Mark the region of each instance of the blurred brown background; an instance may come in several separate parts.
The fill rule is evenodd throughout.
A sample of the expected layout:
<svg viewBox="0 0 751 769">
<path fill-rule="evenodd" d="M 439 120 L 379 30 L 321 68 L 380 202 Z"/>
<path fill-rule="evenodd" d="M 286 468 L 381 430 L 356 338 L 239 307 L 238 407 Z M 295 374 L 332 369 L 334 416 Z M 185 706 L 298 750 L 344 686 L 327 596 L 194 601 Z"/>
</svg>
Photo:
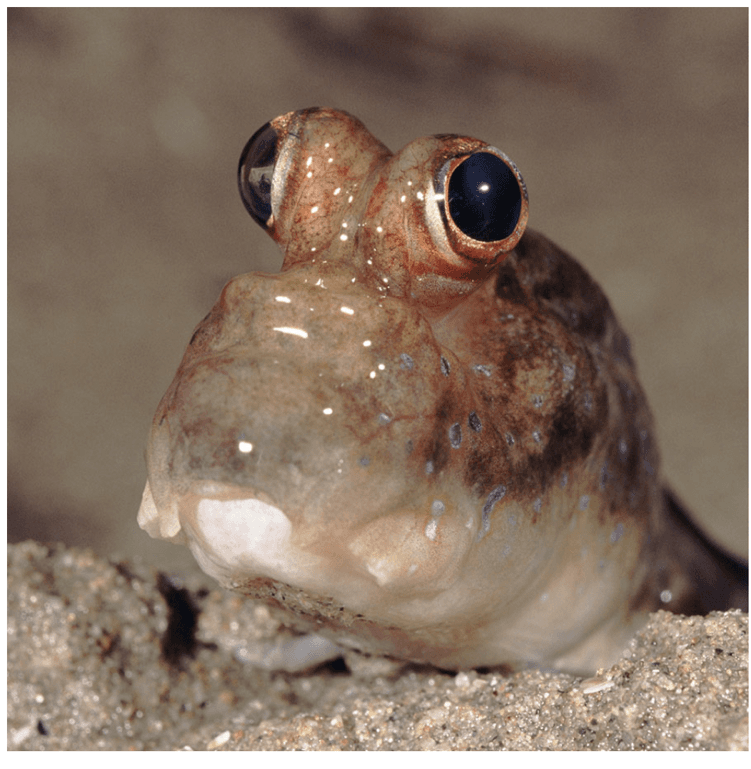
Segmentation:
<svg viewBox="0 0 751 769">
<path fill-rule="evenodd" d="M 479 136 L 504 150 L 519 165 L 530 191 L 532 225 L 577 256 L 604 287 L 633 342 L 641 376 L 656 414 L 666 476 L 709 531 L 739 554 L 747 550 L 747 48 L 747 9 L 463 10 L 306 9 L 280 10 L 21 9 L 9 12 L 9 399 L 9 536 L 90 545 L 100 552 L 140 553 L 166 567 L 190 563 L 187 551 L 152 541 L 137 528 L 135 518 L 145 477 L 143 451 L 150 420 L 193 330 L 230 276 L 255 269 L 275 271 L 281 262 L 274 245 L 245 213 L 235 187 L 235 167 L 244 142 L 262 123 L 288 110 L 324 104 L 349 110 L 393 150 L 421 135 L 446 132 Z"/>
</svg>

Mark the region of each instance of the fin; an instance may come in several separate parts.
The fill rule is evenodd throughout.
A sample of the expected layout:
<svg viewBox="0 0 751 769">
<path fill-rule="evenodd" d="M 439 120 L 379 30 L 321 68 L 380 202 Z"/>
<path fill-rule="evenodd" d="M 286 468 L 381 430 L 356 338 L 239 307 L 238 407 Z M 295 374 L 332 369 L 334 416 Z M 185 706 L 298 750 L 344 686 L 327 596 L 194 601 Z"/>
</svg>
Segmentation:
<svg viewBox="0 0 751 769">
<path fill-rule="evenodd" d="M 704 615 L 710 612 L 738 609 L 748 612 L 748 592 L 749 582 L 748 563 L 738 559 L 714 542 L 697 526 L 671 489 L 664 489 L 665 508 L 668 538 L 673 557 L 677 559 L 684 574 L 691 585 L 691 590 L 675 607 L 669 606 L 670 610 L 680 614 Z"/>
</svg>

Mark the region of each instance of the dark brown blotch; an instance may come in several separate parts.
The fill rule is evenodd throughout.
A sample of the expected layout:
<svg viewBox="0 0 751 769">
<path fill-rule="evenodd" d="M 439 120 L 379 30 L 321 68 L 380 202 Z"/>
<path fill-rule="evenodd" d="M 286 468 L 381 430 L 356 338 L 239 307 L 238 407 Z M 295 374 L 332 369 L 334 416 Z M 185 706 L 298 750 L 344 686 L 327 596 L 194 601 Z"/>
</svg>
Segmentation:
<svg viewBox="0 0 751 769">
<path fill-rule="evenodd" d="M 527 304 L 527 296 L 520 283 L 517 274 L 515 265 L 506 259 L 498 268 L 495 288 L 497 297 L 503 301 L 513 304 Z"/>
<path fill-rule="evenodd" d="M 598 341 L 602 339 L 613 316 L 612 311 L 606 297 L 598 285 L 576 261 L 551 243 L 548 243 L 544 259 L 547 269 L 546 274 L 540 275 L 533 285 L 533 293 L 536 299 L 550 310 L 566 324 L 584 336 Z"/>
</svg>

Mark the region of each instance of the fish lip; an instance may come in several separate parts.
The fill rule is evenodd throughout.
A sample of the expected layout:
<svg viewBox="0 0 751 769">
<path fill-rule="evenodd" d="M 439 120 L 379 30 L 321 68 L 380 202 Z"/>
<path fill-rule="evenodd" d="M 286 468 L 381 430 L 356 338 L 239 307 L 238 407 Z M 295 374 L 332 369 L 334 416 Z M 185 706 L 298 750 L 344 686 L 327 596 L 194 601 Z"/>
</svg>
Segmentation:
<svg viewBox="0 0 751 769">
<path fill-rule="evenodd" d="M 191 482 L 190 494 L 206 499 L 222 500 L 226 501 L 248 499 L 257 500 L 271 506 L 281 509 L 280 503 L 264 491 L 253 486 L 239 485 L 225 482 L 206 479 L 198 479 Z M 237 491 L 227 491 L 233 489 Z"/>
</svg>

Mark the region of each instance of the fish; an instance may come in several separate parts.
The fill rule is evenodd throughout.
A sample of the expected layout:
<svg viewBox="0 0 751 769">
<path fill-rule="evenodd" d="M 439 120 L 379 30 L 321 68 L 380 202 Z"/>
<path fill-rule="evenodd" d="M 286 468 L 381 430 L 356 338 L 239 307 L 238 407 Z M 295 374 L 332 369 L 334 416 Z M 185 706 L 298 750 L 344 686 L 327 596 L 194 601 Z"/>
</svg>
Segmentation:
<svg viewBox="0 0 751 769">
<path fill-rule="evenodd" d="M 652 415 L 638 380 L 630 343 L 602 290 L 575 258 L 530 228 L 527 186 L 514 162 L 497 147 L 470 137 L 445 134 L 419 138 L 393 154 L 351 114 L 330 108 L 313 108 L 284 114 L 258 129 L 242 152 L 237 179 L 247 212 L 280 246 L 284 260 L 279 274 L 253 272 L 232 278 L 194 332 L 174 379 L 157 408 L 147 446 L 148 476 L 137 521 L 150 536 L 188 546 L 202 569 L 225 587 L 269 604 L 294 629 L 332 640 L 340 647 L 456 670 L 476 667 L 514 669 L 538 665 L 586 675 L 614 663 L 652 610 L 695 613 L 748 605 L 748 570 L 704 536 L 662 479 Z"/>
</svg>

